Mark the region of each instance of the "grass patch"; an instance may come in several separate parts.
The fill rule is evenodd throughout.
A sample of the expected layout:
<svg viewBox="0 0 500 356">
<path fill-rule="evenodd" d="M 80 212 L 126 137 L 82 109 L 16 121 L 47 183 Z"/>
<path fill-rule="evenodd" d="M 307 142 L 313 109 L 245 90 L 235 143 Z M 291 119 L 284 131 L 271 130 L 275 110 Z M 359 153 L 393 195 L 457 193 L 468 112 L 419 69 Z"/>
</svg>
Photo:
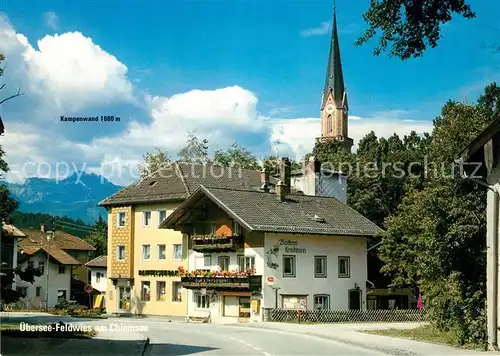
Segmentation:
<svg viewBox="0 0 500 356">
<path fill-rule="evenodd" d="M 374 330 L 365 330 L 361 332 L 372 334 L 400 338 L 404 338 L 413 340 L 453 346 L 467 349 L 484 350 L 484 349 L 479 348 L 475 345 L 468 344 L 460 345 L 457 341 L 457 339 L 453 332 L 443 332 L 430 325 L 425 325 L 420 327 L 412 329 L 396 329 Z"/>
</svg>

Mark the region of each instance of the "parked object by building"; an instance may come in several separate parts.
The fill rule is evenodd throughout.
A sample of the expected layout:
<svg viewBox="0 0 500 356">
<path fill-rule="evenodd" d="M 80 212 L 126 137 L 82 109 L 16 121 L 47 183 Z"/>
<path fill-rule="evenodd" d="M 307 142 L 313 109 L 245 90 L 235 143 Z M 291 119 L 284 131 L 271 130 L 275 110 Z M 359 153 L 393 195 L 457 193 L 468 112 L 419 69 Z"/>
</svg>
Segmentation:
<svg viewBox="0 0 500 356">
<path fill-rule="evenodd" d="M 16 277 L 16 288 L 24 295 L 24 299 L 36 307 L 45 306 L 48 299 L 48 307 L 52 307 L 61 302 L 70 299 L 72 294 L 71 285 L 71 277 L 83 275 L 82 271 L 87 271 L 83 265 L 88 261 L 88 254 L 95 249 L 78 237 L 62 232 L 47 231 L 46 226 L 42 225 L 40 230 L 28 229 L 20 229 L 27 236 L 18 242 L 19 250 L 18 264 L 23 269 L 29 266 L 40 269 L 43 275 L 35 278 L 34 283 L 25 282 Z M 82 282 L 87 283 L 86 274 Z"/>
<path fill-rule="evenodd" d="M 309 196 L 289 193 L 290 180 L 277 182 L 275 194 L 262 190 L 210 187 L 201 186 L 164 221 L 160 226 L 182 232 L 187 238 L 189 245 L 189 270 L 181 270 L 181 287 L 188 289 L 188 316 L 194 318 L 208 318 L 212 321 L 235 321 L 262 320 L 262 308 L 307 309 L 365 309 L 367 269 L 366 256 L 366 238 L 377 234 L 381 229 L 346 205 L 334 198 Z"/>
<path fill-rule="evenodd" d="M 499 318 L 500 298 L 498 294 L 500 289 L 499 280 L 498 266 L 500 258 L 499 237 L 500 203 L 500 117 L 498 117 L 478 136 L 463 150 L 460 156 L 463 163 L 463 167 L 464 177 L 471 180 L 475 183 L 484 186 L 488 188 L 487 199 L 487 239 L 486 243 L 487 249 L 487 316 L 488 342 L 490 349 L 498 350 L 499 334 Z"/>
</svg>

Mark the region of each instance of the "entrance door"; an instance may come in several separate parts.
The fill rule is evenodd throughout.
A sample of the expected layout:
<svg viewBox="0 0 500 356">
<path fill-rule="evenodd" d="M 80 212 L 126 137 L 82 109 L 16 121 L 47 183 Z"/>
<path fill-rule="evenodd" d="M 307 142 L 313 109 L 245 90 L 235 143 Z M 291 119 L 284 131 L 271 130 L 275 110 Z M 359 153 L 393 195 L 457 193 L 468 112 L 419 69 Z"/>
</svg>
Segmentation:
<svg viewBox="0 0 500 356">
<path fill-rule="evenodd" d="M 361 308 L 361 291 L 359 290 L 350 290 L 349 293 L 349 309 L 354 310 L 360 310 Z"/>
<path fill-rule="evenodd" d="M 242 319 L 246 320 L 246 319 L 250 318 L 250 297 L 239 297 L 239 316 L 240 320 Z"/>
<path fill-rule="evenodd" d="M 130 309 L 131 289 L 132 288 L 128 287 L 120 286 L 118 289 L 119 298 L 118 299 L 119 304 L 118 307 L 119 310 L 128 312 Z"/>
</svg>

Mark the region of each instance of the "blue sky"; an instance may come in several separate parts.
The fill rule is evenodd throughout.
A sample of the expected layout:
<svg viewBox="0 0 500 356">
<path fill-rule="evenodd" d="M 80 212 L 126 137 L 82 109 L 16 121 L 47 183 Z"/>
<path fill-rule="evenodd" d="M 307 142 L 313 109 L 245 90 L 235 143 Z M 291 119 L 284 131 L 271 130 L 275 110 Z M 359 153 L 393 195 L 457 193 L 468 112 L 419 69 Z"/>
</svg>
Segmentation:
<svg viewBox="0 0 500 356">
<path fill-rule="evenodd" d="M 226 147 L 236 139 L 261 157 L 277 150 L 296 159 L 310 150 L 319 131 L 319 103 L 326 70 L 333 2 L 241 1 L 72 1 L 31 1 L 29 8 L 21 1 L 3 1 L 3 27 L 0 43 L 4 43 L 7 60 L 5 82 L 11 91 L 20 86 L 26 94 L 2 107 L 2 115 L 7 127 L 4 143 L 8 161 L 14 171 L 8 175 L 9 180 L 21 181 L 28 175 L 45 175 L 33 165 L 24 170 L 27 162 L 54 164 L 61 161 L 74 163 L 86 170 L 101 173 L 103 162 L 116 166 L 134 165 L 145 152 L 158 145 L 174 155 L 182 145 L 186 132 L 195 128 L 198 135 L 209 138 L 213 149 Z M 442 38 L 437 49 L 428 50 L 422 58 L 403 61 L 386 55 L 372 56 L 374 41 L 358 48 L 353 43 L 366 26 L 361 19 L 369 1 L 337 0 L 337 9 L 344 74 L 350 105 L 350 135 L 357 140 L 371 130 L 384 137 L 396 131 L 402 135 L 413 129 L 419 132 L 429 130 L 443 103 L 449 99 L 474 101 L 488 82 L 500 81 L 500 54 L 493 54 L 487 46 L 498 42 L 500 31 L 500 2 L 491 0 L 474 2 L 477 19 L 469 21 L 457 18 L 443 27 Z M 59 115 L 113 115 L 122 117 L 121 123 L 105 124 L 60 123 Z M 124 184 L 133 180 L 130 173 L 109 177 L 116 183 Z M 18 149 L 20 141 L 32 143 L 29 148 Z"/>
</svg>

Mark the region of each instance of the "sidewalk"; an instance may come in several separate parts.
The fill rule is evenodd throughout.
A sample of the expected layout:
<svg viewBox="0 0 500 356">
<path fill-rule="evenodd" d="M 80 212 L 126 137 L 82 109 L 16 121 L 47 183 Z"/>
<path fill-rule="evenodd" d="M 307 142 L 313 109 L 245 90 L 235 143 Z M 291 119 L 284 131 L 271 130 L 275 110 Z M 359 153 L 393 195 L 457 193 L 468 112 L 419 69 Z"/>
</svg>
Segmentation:
<svg viewBox="0 0 500 356">
<path fill-rule="evenodd" d="M 259 328 L 276 330 L 293 333 L 304 334 L 329 339 L 335 341 L 362 347 L 393 355 L 429 356 L 434 355 L 500 355 L 500 353 L 494 352 L 478 351 L 455 348 L 450 346 L 385 336 L 375 335 L 360 332 L 364 330 L 401 329 L 412 329 L 426 324 L 424 323 L 405 323 L 337 324 L 310 324 L 276 323 L 272 322 L 260 323 L 249 323 L 247 327 Z"/>
</svg>

